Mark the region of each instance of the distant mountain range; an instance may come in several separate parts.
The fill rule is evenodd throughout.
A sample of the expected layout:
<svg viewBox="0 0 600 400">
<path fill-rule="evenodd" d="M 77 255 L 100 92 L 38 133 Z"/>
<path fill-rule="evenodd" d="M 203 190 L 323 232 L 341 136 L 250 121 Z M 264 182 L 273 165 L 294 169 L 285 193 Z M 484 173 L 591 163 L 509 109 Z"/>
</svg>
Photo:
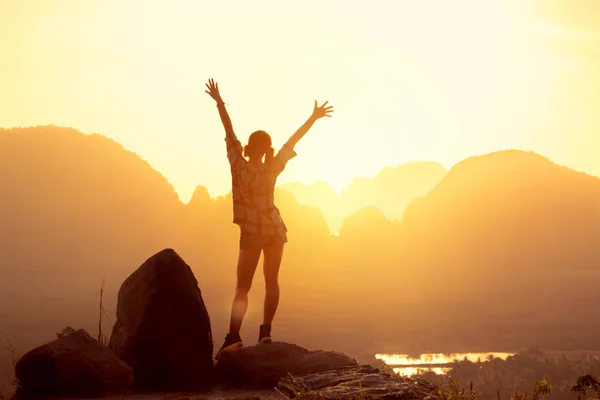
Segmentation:
<svg viewBox="0 0 600 400">
<path fill-rule="evenodd" d="M 317 182 L 310 185 L 299 183 L 290 183 L 279 185 L 282 189 L 290 191 L 300 203 L 315 206 L 321 209 L 332 231 L 337 233 L 341 230 L 345 219 L 359 210 L 366 207 L 374 206 L 378 208 L 390 219 L 402 219 L 405 209 L 414 198 L 427 194 L 446 175 L 447 171 L 441 164 L 430 162 L 414 162 L 393 167 L 386 167 L 372 178 L 356 178 L 338 195 L 329 184 L 322 182 Z"/>
<path fill-rule="evenodd" d="M 403 223 L 405 237 L 403 259 L 421 272 L 425 281 L 430 273 L 440 277 L 440 284 L 450 283 L 459 271 L 464 275 L 460 280 L 464 284 L 459 295 L 490 294 L 490 290 L 506 296 L 527 296 L 530 291 L 556 296 L 575 295 L 582 298 L 589 297 L 589 291 L 596 291 L 589 280 L 600 271 L 600 179 L 556 164 L 535 153 L 518 151 L 502 151 L 486 155 L 469 158 L 455 165 L 443 180 L 427 195 L 412 202 L 405 213 Z M 493 289 L 476 284 L 482 280 L 491 280 L 496 284 Z"/>
<path fill-rule="evenodd" d="M 290 231 L 281 272 L 282 298 L 275 331 L 279 338 L 311 347 L 330 348 L 354 354 L 382 351 L 429 352 L 481 351 L 514 351 L 521 347 L 600 349 L 600 294 L 596 286 L 600 276 L 600 179 L 557 165 L 538 154 L 511 150 L 466 159 L 447 171 L 436 163 L 413 163 L 385 169 L 372 179 L 357 179 L 339 196 L 326 184 L 286 184 L 277 189 L 276 200 Z M 48 126 L 0 131 L 0 337 L 31 345 L 48 339 L 66 325 L 96 330 L 100 287 L 104 279 L 106 286 L 104 305 L 113 318 L 117 291 L 123 280 L 147 258 L 163 248 L 172 247 L 193 267 L 211 316 L 217 343 L 226 330 L 235 282 L 239 230 L 232 222 L 231 195 L 213 199 L 199 186 L 188 204 L 181 203 L 168 180 L 137 155 L 102 135 L 85 135 L 73 129 Z M 257 272 L 249 313 L 242 332 L 252 342 L 262 315 L 263 278 Z M 104 323 L 107 333 L 114 318 Z M 339 236 L 329 234 L 332 225 Z"/>
</svg>

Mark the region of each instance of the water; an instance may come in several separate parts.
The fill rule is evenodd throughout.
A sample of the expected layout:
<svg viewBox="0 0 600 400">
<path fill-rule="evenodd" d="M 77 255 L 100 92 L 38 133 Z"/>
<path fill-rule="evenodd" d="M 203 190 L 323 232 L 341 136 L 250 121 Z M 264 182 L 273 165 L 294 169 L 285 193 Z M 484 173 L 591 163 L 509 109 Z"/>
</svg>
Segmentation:
<svg viewBox="0 0 600 400">
<path fill-rule="evenodd" d="M 402 376 L 411 376 L 421 372 L 431 371 L 437 374 L 445 374 L 451 369 L 447 366 L 452 362 L 466 360 L 473 362 L 485 362 L 491 358 L 498 358 L 504 360 L 513 355 L 513 353 L 488 352 L 490 353 L 462 353 L 444 354 L 438 353 L 422 354 L 417 358 L 413 358 L 405 354 L 376 354 L 375 358 L 382 361 L 393 369 L 394 372 Z"/>
</svg>

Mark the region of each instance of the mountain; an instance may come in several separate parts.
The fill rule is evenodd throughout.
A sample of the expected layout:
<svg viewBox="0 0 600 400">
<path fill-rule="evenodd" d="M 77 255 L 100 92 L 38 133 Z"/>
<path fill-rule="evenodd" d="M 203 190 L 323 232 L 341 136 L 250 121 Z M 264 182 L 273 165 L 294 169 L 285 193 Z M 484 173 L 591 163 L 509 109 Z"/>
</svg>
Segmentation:
<svg viewBox="0 0 600 400">
<path fill-rule="evenodd" d="M 352 181 L 348 188 L 344 189 L 341 194 L 343 201 L 347 203 L 351 209 L 357 210 L 369 206 L 375 206 L 382 210 L 384 214 L 393 219 L 402 219 L 406 207 L 415 197 L 427 194 L 445 175 L 447 171 L 441 164 L 430 162 L 414 162 L 393 167 L 386 167 L 371 179 L 359 178 Z"/>
<path fill-rule="evenodd" d="M 303 204 L 319 207 L 324 214 L 332 231 L 339 232 L 346 217 L 366 207 L 373 206 L 379 208 L 389 219 L 402 219 L 405 209 L 414 198 L 424 195 L 436 185 L 448 171 L 438 163 L 428 162 L 414 162 L 393 167 L 386 167 L 372 178 L 355 178 L 339 195 L 325 182 L 316 182 L 310 185 L 299 183 L 289 183 L 280 185 L 281 188 L 290 192 Z"/>
<path fill-rule="evenodd" d="M 542 319 L 560 316 L 571 320 L 589 305 L 599 300 L 596 283 L 600 278 L 600 179 L 556 164 L 535 153 L 519 151 L 502 151 L 467 159 L 455 165 L 438 185 L 426 195 L 413 201 L 406 211 L 402 229 L 403 240 L 399 249 L 399 263 L 413 275 L 412 285 L 418 287 L 421 297 L 463 299 L 476 299 L 493 302 L 495 308 L 504 309 L 518 303 L 522 312 L 533 312 Z"/>
<path fill-rule="evenodd" d="M 362 210 L 348 220 L 338 239 L 340 284 L 352 288 L 354 298 L 360 298 L 362 306 L 353 305 L 357 314 L 377 320 L 377 332 L 373 333 L 380 345 L 419 352 L 464 351 L 499 349 L 514 351 L 531 346 L 550 349 L 572 350 L 597 348 L 600 310 L 595 306 L 600 300 L 597 284 L 600 279 L 600 179 L 556 164 L 537 154 L 515 150 L 498 152 L 467 159 L 455 165 L 429 193 L 411 202 L 402 221 L 389 221 L 373 208 Z M 353 284 L 352 276 L 361 276 L 362 285 Z"/>
<path fill-rule="evenodd" d="M 193 268 L 203 286 L 203 295 L 214 312 L 217 331 L 224 329 L 235 284 L 239 229 L 232 221 L 231 194 L 212 200 L 205 188 L 198 187 L 188 205 L 180 201 L 171 184 L 146 161 L 112 140 L 97 134 L 84 134 L 74 129 L 50 126 L 0 130 L 0 271 L 0 320 L 8 322 L 0 325 L 0 338 L 15 338 L 15 332 L 19 332 L 18 339 L 30 343 L 46 338 L 67 325 L 78 324 L 92 330 L 96 322 L 100 287 L 105 283 L 104 304 L 109 316 L 113 315 L 117 292 L 124 279 L 151 255 L 167 247 L 175 248 Z M 290 230 L 285 274 L 299 275 L 318 268 L 317 253 L 305 254 L 304 248 L 318 246 L 330 237 L 326 222 L 317 208 L 299 204 L 289 193 L 277 190 L 276 201 Z M 109 318 L 104 324 L 108 332 L 113 321 Z M 253 295 L 260 296 L 261 290 L 257 289 Z"/>
<path fill-rule="evenodd" d="M 170 183 L 145 161 L 112 140 L 97 134 L 85 135 L 73 129 L 50 126 L 0 130 L 0 245 L 0 316 L 6 316 L 7 324 L 0 324 L 0 337 L 8 340 L 18 333 L 15 340 L 28 343 L 62 329 L 71 321 L 85 321 L 82 316 L 98 306 L 100 288 L 104 279 L 108 289 L 106 295 L 112 297 L 119 282 L 131 271 L 131 267 L 160 248 L 173 245 L 173 237 L 184 218 L 184 208 Z"/>
<path fill-rule="evenodd" d="M 321 210 L 326 219 L 328 225 L 328 229 L 333 232 L 339 232 L 344 219 L 352 212 L 341 200 L 339 196 L 327 182 L 318 181 L 309 185 L 302 183 L 294 182 L 278 185 L 279 188 L 292 194 L 300 203 L 316 207 Z"/>
<path fill-rule="evenodd" d="M 49 126 L 45 127 L 0 130 L 0 180 L 4 194 L 0 199 L 0 248 L 3 258 L 0 270 L 12 268 L 14 264 L 22 265 L 43 263 L 46 268 L 64 269 L 85 268 L 100 257 L 104 258 L 105 268 L 128 254 L 141 256 L 165 242 L 171 233 L 169 229 L 175 221 L 181 220 L 183 208 L 173 188 L 165 178 L 137 155 L 124 149 L 121 145 L 101 135 L 84 135 L 73 129 Z"/>
<path fill-rule="evenodd" d="M 402 219 L 393 220 L 379 207 L 356 202 L 340 224 L 338 237 L 331 234 L 321 211 L 279 187 L 274 196 L 289 230 L 280 276 L 282 295 L 273 333 L 281 340 L 299 343 L 307 347 L 325 347 L 370 359 L 377 352 L 408 352 L 514 351 L 527 346 L 592 350 L 598 346 L 599 319 L 597 285 L 600 260 L 598 247 L 600 191 L 599 179 L 557 165 L 534 153 L 507 151 L 470 158 L 457 164 L 431 188 L 419 187 L 422 194 L 410 203 Z M 11 340 L 19 352 L 46 341 L 67 325 L 97 331 L 100 287 L 104 281 L 105 332 L 109 332 L 114 319 L 117 292 L 123 280 L 150 256 L 167 247 L 173 247 L 193 269 L 209 312 L 217 347 L 226 331 L 235 284 L 240 229 L 232 223 L 231 194 L 213 199 L 200 185 L 187 205 L 180 202 L 169 182 L 143 159 L 102 135 L 87 135 L 75 130 L 50 126 L 0 131 L 0 272 L 0 339 Z M 245 341 L 254 342 L 262 318 L 264 289 L 259 264 L 242 333 Z M 396 199 L 401 210 L 406 199 L 395 185 L 382 184 L 391 203 Z M 372 180 L 360 179 L 343 196 L 358 196 L 365 187 L 378 187 Z M 391 169 L 376 180 L 392 179 L 399 169 Z M 325 199 L 333 197 L 325 185 L 316 185 Z"/>
</svg>

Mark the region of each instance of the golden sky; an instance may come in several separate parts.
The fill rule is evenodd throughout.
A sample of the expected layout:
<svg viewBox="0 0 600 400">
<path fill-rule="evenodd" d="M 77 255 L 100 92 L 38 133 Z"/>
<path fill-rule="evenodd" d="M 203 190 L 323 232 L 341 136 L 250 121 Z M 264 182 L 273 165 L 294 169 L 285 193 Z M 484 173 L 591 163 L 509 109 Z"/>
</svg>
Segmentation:
<svg viewBox="0 0 600 400">
<path fill-rule="evenodd" d="M 293 2 L 277 0 L 170 0 L 0 0 L 0 127 L 54 124 L 107 135 L 143 157 L 168 178 L 185 202 L 198 184 L 205 185 L 214 196 L 231 189 L 223 131 L 214 103 L 204 91 L 204 84 L 210 76 L 218 81 L 238 135 L 243 142 L 254 129 L 268 130 L 278 148 L 310 114 L 314 100 L 329 100 L 337 109 L 333 118 L 320 120 L 297 147 L 299 156 L 290 163 L 280 182 L 325 180 L 339 190 L 355 176 L 371 176 L 385 166 L 420 160 L 440 162 L 448 167 L 468 156 L 509 148 L 532 150 L 573 168 L 600 176 L 600 112 L 600 0 L 401 0 L 357 1 L 329 0 Z"/>
</svg>

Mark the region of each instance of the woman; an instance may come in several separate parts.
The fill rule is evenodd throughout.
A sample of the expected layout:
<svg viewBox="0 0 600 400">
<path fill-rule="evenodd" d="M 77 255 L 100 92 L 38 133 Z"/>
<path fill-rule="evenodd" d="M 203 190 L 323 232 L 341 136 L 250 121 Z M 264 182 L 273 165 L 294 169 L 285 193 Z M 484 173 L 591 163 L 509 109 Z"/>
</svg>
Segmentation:
<svg viewBox="0 0 600 400">
<path fill-rule="evenodd" d="M 264 252 L 264 272 L 266 292 L 264 307 L 264 319 L 259 331 L 259 342 L 271 343 L 271 326 L 279 301 L 278 274 L 287 237 L 287 229 L 274 202 L 274 190 L 277 178 L 284 169 L 288 161 L 297 155 L 294 150 L 295 145 L 308 131 L 317 119 L 324 117 L 331 117 L 333 106 L 327 106 L 328 102 L 318 107 L 316 100 L 313 113 L 303 125 L 298 129 L 275 156 L 270 137 L 266 132 L 260 130 L 251 134 L 247 144 L 243 149 L 234 132 L 231 121 L 219 92 L 218 85 L 211 78 L 207 84 L 207 92 L 216 102 L 226 135 L 225 140 L 232 176 L 233 222 L 239 225 L 241 232 L 240 236 L 236 291 L 232 307 L 229 331 L 221 348 L 217 354 L 217 359 L 222 351 L 236 349 L 242 347 L 242 340 L 239 333 L 248 305 L 248 295 L 261 252 Z"/>
</svg>

